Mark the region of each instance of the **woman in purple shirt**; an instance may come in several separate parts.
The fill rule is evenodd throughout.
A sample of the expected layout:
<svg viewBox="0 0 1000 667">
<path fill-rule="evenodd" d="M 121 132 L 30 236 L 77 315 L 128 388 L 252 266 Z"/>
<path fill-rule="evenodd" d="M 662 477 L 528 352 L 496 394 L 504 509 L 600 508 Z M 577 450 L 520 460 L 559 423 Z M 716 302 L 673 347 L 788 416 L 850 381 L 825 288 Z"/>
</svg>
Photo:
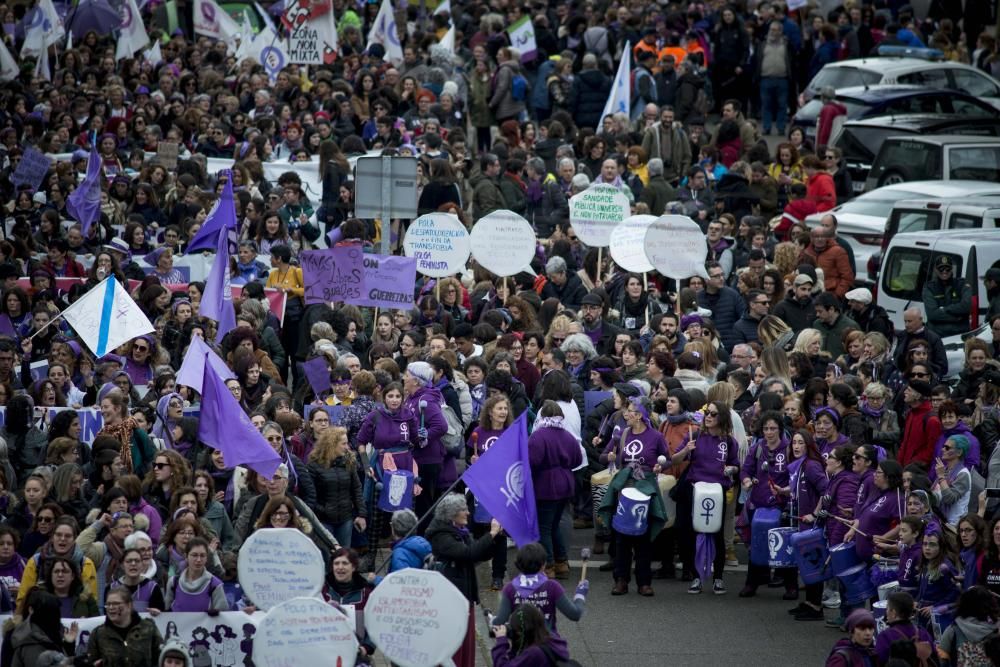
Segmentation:
<svg viewBox="0 0 1000 667">
<path fill-rule="evenodd" d="M 678 492 L 677 524 L 680 529 L 683 559 L 685 570 L 694 572 L 695 541 L 696 537 L 691 520 L 693 504 L 693 484 L 700 481 L 721 484 L 725 491 L 733 485 L 732 476 L 738 472 L 738 446 L 732 435 L 731 411 L 722 401 L 708 403 L 704 415 L 703 427 L 696 441 L 690 441 L 672 457 L 673 466 L 690 461 L 685 486 Z M 713 563 L 713 592 L 718 595 L 726 594 L 726 589 L 722 577 L 725 561 L 724 529 L 720 528 L 713 536 L 715 544 L 715 557 Z M 692 594 L 702 593 L 702 581 L 696 577 L 687 591 Z M 726 511 L 722 506 L 723 517 Z"/>
<path fill-rule="evenodd" d="M 856 501 L 859 482 L 857 474 L 852 470 L 854 448 L 850 446 L 838 446 L 827 456 L 827 472 L 830 482 L 817 508 L 817 514 L 821 509 L 827 518 L 825 528 L 829 547 L 832 548 L 844 542 L 849 527 L 846 523 L 853 519 L 853 512 Z M 851 610 L 844 602 L 847 594 L 841 589 L 841 617 L 827 623 L 841 627 Z M 814 521 L 814 513 L 804 517 L 808 521 Z M 843 589 L 838 580 L 836 583 Z"/>
<path fill-rule="evenodd" d="M 801 517 L 798 524 L 800 531 L 810 530 L 815 527 L 815 520 L 808 521 L 801 515 L 810 513 L 814 509 L 825 492 L 829 482 L 825 470 L 824 462 L 816 446 L 811 433 L 804 428 L 792 434 L 791 445 L 793 460 L 789 467 L 789 488 L 785 491 L 790 494 L 790 509 L 793 517 Z M 806 584 L 806 601 L 789 611 L 796 620 L 804 621 L 813 620 L 822 620 L 824 616 L 821 604 L 823 587 L 822 583 Z"/>
<path fill-rule="evenodd" d="M 859 483 L 855 506 L 854 515 L 858 516 L 876 494 L 873 492 L 874 484 L 875 466 L 878 462 L 876 451 L 872 445 L 861 445 L 855 450 L 852 460 L 852 470 L 858 475 Z"/>
<path fill-rule="evenodd" d="M 905 512 L 905 495 L 902 488 L 902 468 L 895 460 L 886 459 L 879 463 L 874 475 L 872 493 L 866 505 L 855 513 L 854 526 L 845 536 L 844 542 L 854 540 L 857 554 L 864 561 L 870 561 L 874 553 L 873 537 L 879 537 L 886 542 L 895 539 L 898 524 Z"/>
</svg>

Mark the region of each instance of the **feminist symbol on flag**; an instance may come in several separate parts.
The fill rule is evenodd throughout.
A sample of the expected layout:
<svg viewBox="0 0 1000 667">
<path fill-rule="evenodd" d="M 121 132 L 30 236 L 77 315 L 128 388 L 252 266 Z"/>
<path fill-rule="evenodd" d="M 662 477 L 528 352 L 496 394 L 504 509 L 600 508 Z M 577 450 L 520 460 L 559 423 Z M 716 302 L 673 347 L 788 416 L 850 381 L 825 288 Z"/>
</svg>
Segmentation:
<svg viewBox="0 0 1000 667">
<path fill-rule="evenodd" d="M 508 468 L 505 477 L 505 482 L 506 486 L 501 486 L 500 490 L 507 500 L 507 505 L 518 505 L 524 496 L 524 467 L 522 461 L 517 461 Z"/>
</svg>

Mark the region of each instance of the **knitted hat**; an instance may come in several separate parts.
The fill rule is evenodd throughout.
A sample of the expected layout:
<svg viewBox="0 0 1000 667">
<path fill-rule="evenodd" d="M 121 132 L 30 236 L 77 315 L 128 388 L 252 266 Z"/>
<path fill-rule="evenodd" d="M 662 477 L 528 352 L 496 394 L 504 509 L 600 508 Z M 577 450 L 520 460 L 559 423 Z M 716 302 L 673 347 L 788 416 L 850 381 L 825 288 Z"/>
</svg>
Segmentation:
<svg viewBox="0 0 1000 667">
<path fill-rule="evenodd" d="M 908 387 L 917 392 L 924 398 L 931 398 L 933 391 L 931 384 L 923 380 L 915 379 L 910 379 L 907 384 Z"/>
<path fill-rule="evenodd" d="M 857 609 L 850 614 L 846 620 L 847 633 L 851 633 L 856 627 L 876 627 L 875 619 L 872 613 L 864 609 Z"/>
</svg>

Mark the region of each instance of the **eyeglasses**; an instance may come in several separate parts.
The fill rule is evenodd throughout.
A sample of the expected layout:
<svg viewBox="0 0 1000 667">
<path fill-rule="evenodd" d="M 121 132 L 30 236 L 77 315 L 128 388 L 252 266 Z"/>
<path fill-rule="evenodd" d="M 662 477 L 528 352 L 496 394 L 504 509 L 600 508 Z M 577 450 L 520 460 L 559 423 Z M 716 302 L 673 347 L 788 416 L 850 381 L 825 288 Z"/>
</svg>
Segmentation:
<svg viewBox="0 0 1000 667">
<path fill-rule="evenodd" d="M 565 340 L 565 337 L 553 337 L 552 339 L 553 343 L 557 345 L 561 345 Z"/>
<path fill-rule="evenodd" d="M 723 273 L 715 273 L 717 274 L 713 274 L 709 275 L 709 278 L 713 280 L 717 279 L 721 279 L 725 276 L 724 275 Z"/>
<path fill-rule="evenodd" d="M 859 454 L 854 454 L 853 457 L 854 460 L 862 460 L 866 461 L 870 460 L 866 456 Z"/>
<path fill-rule="evenodd" d="M 158 470 L 164 468 L 168 468 L 172 465 L 171 464 L 167 462 L 154 462 L 153 467 Z"/>
<path fill-rule="evenodd" d="M 943 266 L 941 266 L 937 267 L 937 271 L 940 272 L 951 272 L 953 267 L 946 265 Z"/>
<path fill-rule="evenodd" d="M 186 529 L 188 530 L 183 530 L 178 532 L 177 535 L 182 536 L 192 537 L 195 535 L 195 531 L 190 529 Z"/>
<path fill-rule="evenodd" d="M 56 520 L 54 516 L 37 516 L 37 523 L 42 524 L 47 524 L 52 523 Z"/>
<path fill-rule="evenodd" d="M 705 416 L 718 417 L 720 413 L 717 411 L 706 411 Z"/>
<path fill-rule="evenodd" d="M 273 443 L 278 442 L 282 442 L 283 441 L 283 437 L 279 435 L 275 435 L 277 436 L 269 436 L 266 438 L 268 442 L 272 442 Z"/>
</svg>

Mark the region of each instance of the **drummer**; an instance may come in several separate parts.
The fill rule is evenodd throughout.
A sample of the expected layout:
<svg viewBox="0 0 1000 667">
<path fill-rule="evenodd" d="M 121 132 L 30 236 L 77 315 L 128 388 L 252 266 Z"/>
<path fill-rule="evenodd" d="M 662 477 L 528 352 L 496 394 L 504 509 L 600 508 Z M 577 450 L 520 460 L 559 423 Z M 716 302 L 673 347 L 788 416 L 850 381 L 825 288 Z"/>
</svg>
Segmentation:
<svg viewBox="0 0 1000 667">
<path fill-rule="evenodd" d="M 852 470 L 854 447 L 841 445 L 829 452 L 826 464 L 827 474 L 830 481 L 825 493 L 816 509 L 816 513 L 826 520 L 825 528 L 830 550 L 843 543 L 853 516 L 853 509 L 856 501 L 859 482 L 857 474 Z M 841 590 L 841 614 L 839 618 L 826 622 L 831 627 L 843 627 L 849 610 Z M 805 521 L 814 521 L 813 515 L 807 515 Z M 835 580 L 830 586 L 831 590 L 838 584 Z"/>
<path fill-rule="evenodd" d="M 783 417 L 778 411 L 768 411 L 761 415 L 760 424 L 762 435 L 751 447 L 744 461 L 740 475 L 742 488 L 745 493 L 749 493 L 747 500 L 747 514 L 751 527 L 754 513 L 759 509 L 768 508 L 784 509 L 787 498 L 779 493 L 779 489 L 788 486 L 789 474 L 788 468 L 791 460 L 789 442 L 783 435 Z M 768 566 L 755 564 L 751 561 L 748 566 L 746 582 L 738 596 L 743 598 L 756 596 L 758 586 L 769 583 L 770 573 Z M 798 598 L 797 576 L 794 568 L 783 568 L 777 571 L 783 579 L 786 591 L 782 599 L 793 600 Z"/>
<path fill-rule="evenodd" d="M 738 472 L 738 445 L 732 434 L 733 428 L 730 409 L 720 401 L 713 401 L 705 407 L 703 427 L 696 439 L 690 441 L 672 457 L 672 465 L 679 465 L 687 460 L 690 464 L 686 480 L 677 494 L 677 521 L 681 536 L 682 552 L 685 570 L 694 571 L 695 543 L 696 536 L 691 522 L 694 498 L 694 484 L 699 481 L 720 484 L 725 492 L 733 485 L 732 476 Z M 712 568 L 713 572 L 713 594 L 724 595 L 726 590 L 722 576 L 725 563 L 724 531 L 721 527 L 713 536 L 715 552 Z M 702 580 L 696 576 L 688 590 L 688 594 L 700 594 L 702 590 Z M 725 508 L 721 508 L 723 517 Z"/>
<path fill-rule="evenodd" d="M 872 492 L 867 503 L 859 512 L 853 522 L 853 526 L 844 537 L 845 542 L 854 541 L 857 554 L 863 562 L 870 562 L 875 550 L 875 544 L 872 538 L 876 536 L 887 541 L 895 539 L 904 508 L 904 494 L 902 488 L 902 468 L 895 460 L 887 459 L 878 463 L 874 475 Z M 874 450 L 867 445 L 857 450 Z"/>
<path fill-rule="evenodd" d="M 790 474 L 789 488 L 781 490 L 785 495 L 790 495 L 790 504 L 793 517 L 798 517 L 804 508 L 815 508 L 827 489 L 828 479 L 824 470 L 824 462 L 816 446 L 811 433 L 804 428 L 792 433 L 791 446 L 793 461 L 789 466 Z M 806 601 L 789 611 L 797 621 L 808 621 L 823 620 L 824 616 L 821 603 L 823 583 L 806 584 Z M 808 522 L 806 516 L 802 516 L 798 525 L 801 532 L 815 527 L 815 517 L 808 513 Z"/>
</svg>

